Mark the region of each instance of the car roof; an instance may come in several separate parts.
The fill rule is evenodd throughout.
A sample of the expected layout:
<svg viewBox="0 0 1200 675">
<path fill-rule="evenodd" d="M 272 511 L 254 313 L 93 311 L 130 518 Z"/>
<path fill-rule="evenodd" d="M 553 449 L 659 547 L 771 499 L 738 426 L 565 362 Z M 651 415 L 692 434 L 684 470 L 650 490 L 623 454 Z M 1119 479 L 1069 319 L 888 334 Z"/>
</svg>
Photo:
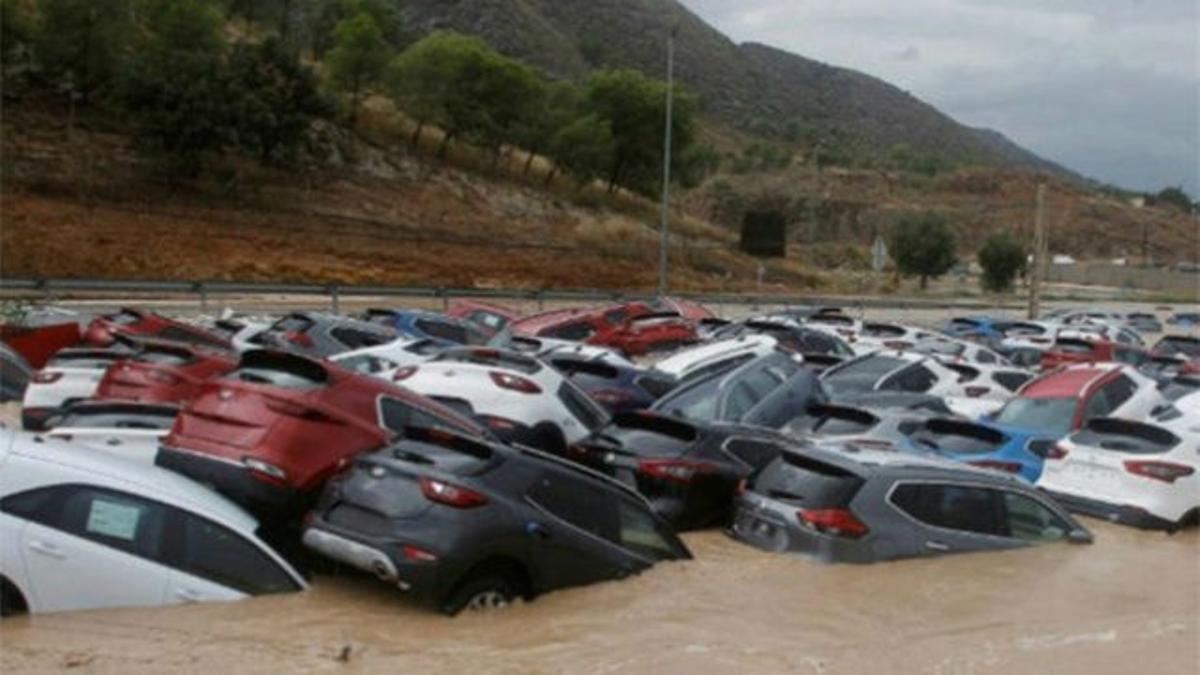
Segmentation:
<svg viewBox="0 0 1200 675">
<path fill-rule="evenodd" d="M 55 466 L 62 471 L 63 480 L 40 484 L 79 483 L 127 491 L 215 519 L 244 531 L 254 532 L 258 523 L 251 515 L 231 501 L 179 474 L 156 466 L 148 465 L 97 450 L 79 447 L 64 441 L 0 428 L 0 438 L 8 436 L 8 440 L 0 440 L 0 447 L 9 446 L 9 460 L 18 456 L 20 462 L 40 462 L 47 466 Z M 18 467 L 9 465 L 4 467 L 3 471 L 19 471 Z"/>
<path fill-rule="evenodd" d="M 785 446 L 784 451 L 810 457 L 846 470 L 865 478 L 886 474 L 916 474 L 927 472 L 930 478 L 950 478 L 981 482 L 989 482 L 998 485 L 1021 485 L 1020 480 L 1012 476 L 985 469 L 978 468 L 949 459 L 930 455 L 917 455 L 899 452 L 864 448 L 857 445 L 852 441 L 817 440 L 804 445 Z"/>
<path fill-rule="evenodd" d="M 1074 397 L 1078 396 L 1086 390 L 1091 384 L 1117 370 L 1119 366 L 1112 364 L 1096 364 L 1094 365 L 1076 366 L 1049 373 L 1029 382 L 1021 391 L 1019 395 L 1030 398 L 1051 398 Z"/>
</svg>

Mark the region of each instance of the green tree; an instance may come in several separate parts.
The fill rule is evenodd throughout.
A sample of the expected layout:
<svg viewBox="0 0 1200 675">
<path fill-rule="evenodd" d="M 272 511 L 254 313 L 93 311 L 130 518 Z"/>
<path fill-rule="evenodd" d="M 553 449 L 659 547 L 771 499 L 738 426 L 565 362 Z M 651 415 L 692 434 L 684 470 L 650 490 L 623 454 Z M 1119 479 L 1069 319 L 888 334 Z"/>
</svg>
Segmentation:
<svg viewBox="0 0 1200 675">
<path fill-rule="evenodd" d="M 901 218 L 893 235 L 891 252 L 901 273 L 919 276 L 921 290 L 926 289 L 929 277 L 936 278 L 950 270 L 955 263 L 956 236 L 943 217 L 931 213 L 920 215 L 909 215 Z"/>
<path fill-rule="evenodd" d="M 33 67 L 32 44 L 35 35 L 33 21 L 20 0 L 0 0 L 0 90 L 6 96 L 12 96 L 18 87 L 18 83 L 26 80 Z"/>
<path fill-rule="evenodd" d="M 257 154 L 262 162 L 282 159 L 300 145 L 313 118 L 332 114 L 333 105 L 319 93 L 316 77 L 312 70 L 292 57 L 279 39 L 269 38 L 260 44 L 237 44 L 229 58 L 227 83 L 228 91 L 227 100 L 236 133 L 237 145 L 247 151 Z"/>
<path fill-rule="evenodd" d="M 323 58 L 329 50 L 334 47 L 336 37 L 335 30 L 339 23 L 363 13 L 369 14 L 374 20 L 385 42 L 390 46 L 397 49 L 403 46 L 405 39 L 404 26 L 396 5 L 395 0 L 308 0 L 313 6 L 304 13 L 313 53 L 317 58 Z M 257 0 L 242 0 L 252 2 Z"/>
<path fill-rule="evenodd" d="M 607 174 L 610 192 L 619 184 L 649 195 L 658 187 L 657 178 L 661 171 L 666 94 L 666 84 L 632 70 L 609 70 L 595 73 L 588 82 L 587 91 L 588 108 L 601 119 L 607 121 L 613 137 L 613 152 Z M 678 168 L 686 149 L 694 142 L 696 98 L 677 88 L 674 97 L 674 109 L 672 117 L 672 144 L 673 170 Z"/>
<path fill-rule="evenodd" d="M 329 52 L 326 62 L 332 83 L 340 91 L 348 93 L 350 97 L 350 126 L 356 126 L 359 105 L 367 88 L 379 81 L 392 55 L 391 50 L 384 40 L 381 32 L 373 17 L 364 11 L 343 21 L 336 26 L 334 48 Z"/>
<path fill-rule="evenodd" d="M 593 114 L 590 114 L 579 118 L 568 124 L 556 133 L 551 142 L 551 153 L 554 159 L 555 167 L 565 169 L 573 175 L 580 186 L 584 185 L 602 175 L 610 165 L 613 141 L 608 122 Z M 547 175 L 546 184 L 553 180 L 554 170 Z"/>
<path fill-rule="evenodd" d="M 551 144 L 556 134 L 567 126 L 579 115 L 581 103 L 581 94 L 578 88 L 567 82 L 545 82 L 539 97 L 527 108 L 526 114 L 515 122 L 513 142 L 528 151 L 528 156 L 524 166 L 523 174 L 528 174 L 536 155 L 543 153 Z"/>
<path fill-rule="evenodd" d="M 1022 246 L 1006 233 L 997 233 L 988 238 L 978 254 L 978 261 L 983 271 L 981 282 L 985 290 L 1000 293 L 1010 290 L 1017 275 L 1023 271 L 1026 265 L 1027 256 Z"/>
<path fill-rule="evenodd" d="M 1174 186 L 1163 189 L 1152 197 L 1153 202 L 1172 205 L 1186 213 L 1191 213 L 1196 207 L 1195 203 L 1189 194 L 1179 186 Z"/>
<path fill-rule="evenodd" d="M 122 100 L 137 125 L 136 140 L 138 147 L 156 161 L 169 179 L 198 174 L 204 167 L 208 155 L 228 144 L 233 137 L 223 59 L 225 44 L 221 33 L 222 17 L 218 8 L 205 0 L 156 0 L 148 4 L 143 31 L 137 40 L 122 86 Z"/>
<path fill-rule="evenodd" d="M 111 83 L 120 69 L 130 31 L 132 11 L 131 0 L 42 0 L 38 5 L 40 20 L 36 50 L 39 61 L 47 76 L 61 85 L 70 87 L 86 101 L 90 100 L 101 88 Z"/>
</svg>

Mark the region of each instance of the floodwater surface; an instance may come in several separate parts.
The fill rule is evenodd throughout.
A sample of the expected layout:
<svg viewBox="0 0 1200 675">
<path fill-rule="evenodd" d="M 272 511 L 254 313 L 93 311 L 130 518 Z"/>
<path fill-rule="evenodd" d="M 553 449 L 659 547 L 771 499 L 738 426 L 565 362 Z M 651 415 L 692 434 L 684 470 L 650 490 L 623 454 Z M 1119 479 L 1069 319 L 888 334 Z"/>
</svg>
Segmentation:
<svg viewBox="0 0 1200 675">
<path fill-rule="evenodd" d="M 686 535 L 696 560 L 663 564 L 632 579 L 553 593 L 498 613 L 447 618 L 403 599 L 399 593 L 369 578 L 317 576 L 309 592 L 221 604 L 82 612 L 9 619 L 0 624 L 0 669 L 7 673 L 72 668 L 97 672 L 274 672 L 735 673 L 1099 673 L 1194 674 L 1200 670 L 1200 533 L 1194 530 L 1170 537 L 1087 520 L 1097 537 L 1093 545 L 1054 544 L 1035 548 L 855 566 L 822 564 L 796 556 L 765 553 L 736 543 L 717 530 Z"/>
</svg>

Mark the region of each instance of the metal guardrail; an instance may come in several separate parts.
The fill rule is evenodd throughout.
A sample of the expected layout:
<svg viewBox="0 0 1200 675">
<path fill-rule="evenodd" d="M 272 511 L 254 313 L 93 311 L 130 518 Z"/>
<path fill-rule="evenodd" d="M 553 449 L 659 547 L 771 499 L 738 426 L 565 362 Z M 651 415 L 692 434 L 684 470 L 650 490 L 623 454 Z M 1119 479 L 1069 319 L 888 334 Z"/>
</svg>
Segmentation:
<svg viewBox="0 0 1200 675">
<path fill-rule="evenodd" d="M 208 298 L 215 295 L 292 295 L 329 297 L 332 309 L 337 312 L 340 299 L 346 297 L 440 298 L 446 307 L 453 298 L 536 301 L 540 306 L 546 302 L 595 302 L 654 299 L 654 294 L 593 289 L 562 289 L 558 290 L 372 286 L 210 281 L 177 281 L 27 278 L 0 278 L 0 296 L 15 297 L 43 296 L 48 297 L 74 293 L 196 295 L 202 306 L 207 306 Z M 1003 308 L 1019 310 L 1020 304 L 1002 305 L 980 301 L 953 301 L 875 297 L 793 294 L 717 293 L 696 293 L 680 292 L 671 295 L 707 305 L 814 305 L 851 306 L 858 308 L 975 310 Z"/>
</svg>

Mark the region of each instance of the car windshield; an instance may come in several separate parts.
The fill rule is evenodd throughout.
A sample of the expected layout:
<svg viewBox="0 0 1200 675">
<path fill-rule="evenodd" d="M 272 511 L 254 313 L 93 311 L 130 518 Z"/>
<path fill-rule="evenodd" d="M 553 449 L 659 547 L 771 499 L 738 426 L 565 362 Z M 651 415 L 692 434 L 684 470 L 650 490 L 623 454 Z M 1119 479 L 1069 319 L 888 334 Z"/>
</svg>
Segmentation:
<svg viewBox="0 0 1200 675">
<path fill-rule="evenodd" d="M 1076 398 L 1033 398 L 1020 397 L 1010 400 L 993 420 L 999 424 L 1037 431 L 1056 436 L 1063 436 L 1071 431 L 1078 402 Z"/>
</svg>

